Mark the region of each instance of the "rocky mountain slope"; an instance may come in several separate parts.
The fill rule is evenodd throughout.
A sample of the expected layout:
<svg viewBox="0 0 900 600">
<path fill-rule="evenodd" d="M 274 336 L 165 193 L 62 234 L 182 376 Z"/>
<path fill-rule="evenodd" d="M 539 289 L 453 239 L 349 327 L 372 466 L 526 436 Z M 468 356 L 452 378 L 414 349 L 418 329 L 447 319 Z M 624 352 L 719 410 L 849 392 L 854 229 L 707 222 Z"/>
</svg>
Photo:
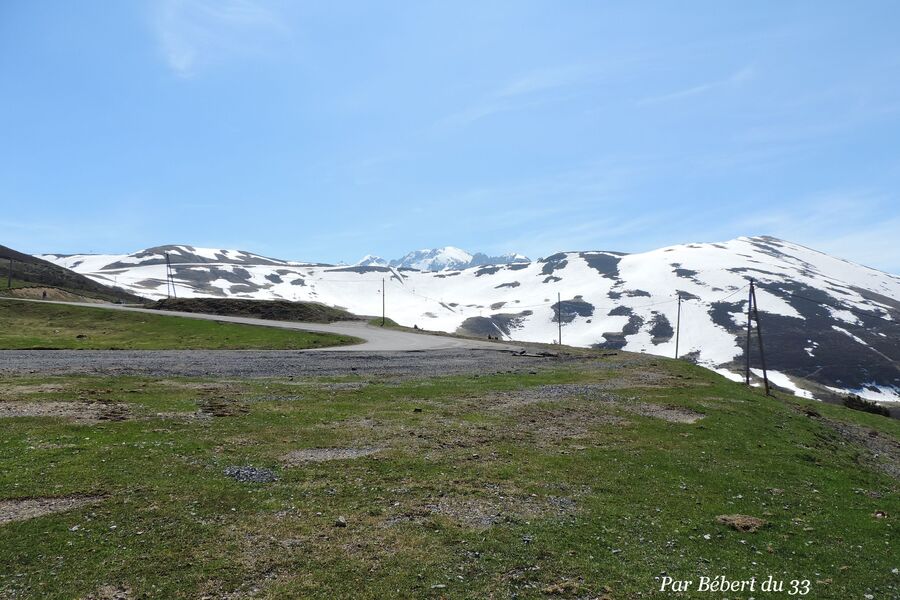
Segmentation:
<svg viewBox="0 0 900 600">
<path fill-rule="evenodd" d="M 283 261 L 240 251 L 174 246 L 157 247 L 128 255 L 46 255 L 42 257 L 105 284 L 114 281 L 140 295 L 157 298 L 166 296 L 165 251 L 171 256 L 178 295 L 319 301 L 360 314 L 381 314 L 383 280 L 387 316 L 404 325 L 525 341 L 556 342 L 561 320 L 563 344 L 611 348 L 674 356 L 680 294 L 682 304 L 678 354 L 737 379 L 743 366 L 749 279 L 758 281 L 757 295 L 771 380 L 777 384 L 807 396 L 851 392 L 882 401 L 900 401 L 900 277 L 852 263 L 786 241 L 759 236 L 720 243 L 685 244 L 637 254 L 602 251 L 562 252 L 536 261 L 455 268 L 431 259 L 452 257 L 453 252 L 437 252 L 431 256 L 409 255 L 403 266 L 378 264 L 339 266 Z M 750 366 L 761 367 L 754 338 Z"/>
</svg>

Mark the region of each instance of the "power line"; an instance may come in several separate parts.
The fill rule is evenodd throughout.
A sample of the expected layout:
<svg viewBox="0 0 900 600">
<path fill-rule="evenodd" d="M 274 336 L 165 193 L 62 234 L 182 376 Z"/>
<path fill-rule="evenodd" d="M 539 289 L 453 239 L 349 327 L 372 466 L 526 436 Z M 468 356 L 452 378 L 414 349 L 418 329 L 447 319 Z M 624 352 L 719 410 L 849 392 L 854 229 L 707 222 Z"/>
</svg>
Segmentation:
<svg viewBox="0 0 900 600">
<path fill-rule="evenodd" d="M 897 325 L 899 323 L 895 320 L 886 318 L 877 314 L 845 306 L 841 306 L 820 300 L 816 300 L 796 293 L 778 289 L 773 290 L 768 287 L 775 284 L 760 284 L 760 286 L 769 291 L 780 293 L 780 294 L 798 298 L 809 302 L 834 308 L 838 310 L 844 310 L 851 313 L 858 314 L 877 319 Z"/>
</svg>

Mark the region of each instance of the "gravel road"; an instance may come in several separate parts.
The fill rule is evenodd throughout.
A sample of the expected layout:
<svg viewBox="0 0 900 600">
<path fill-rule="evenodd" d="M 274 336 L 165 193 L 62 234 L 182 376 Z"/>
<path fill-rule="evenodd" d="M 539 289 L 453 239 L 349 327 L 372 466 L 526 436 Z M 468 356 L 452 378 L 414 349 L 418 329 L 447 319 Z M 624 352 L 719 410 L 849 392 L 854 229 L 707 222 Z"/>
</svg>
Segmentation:
<svg viewBox="0 0 900 600">
<path fill-rule="evenodd" d="M 360 352 L 225 350 L 136 351 L 116 350 L 0 350 L 0 374 L 73 374 L 108 375 L 267 377 L 298 376 L 371 375 L 405 377 L 429 377 L 454 374 L 489 374 L 512 371 L 517 372 L 557 367 L 568 358 L 521 356 L 494 350 L 444 349 L 410 352 Z"/>
<path fill-rule="evenodd" d="M 131 312 L 180 317 L 297 330 L 347 335 L 364 339 L 364 343 L 353 345 L 313 350 L 317 352 L 358 352 L 362 351 L 375 352 L 412 351 L 455 349 L 514 350 L 522 350 L 520 346 L 495 342 L 409 332 L 372 326 L 362 321 L 342 321 L 326 324 L 267 320 L 254 318 L 173 311 L 166 311 L 110 304 L 88 304 L 72 302 L 31 300 L 0 298 L 0 300 L 20 302 L 39 302 Z"/>
<path fill-rule="evenodd" d="M 514 355 L 523 348 L 518 345 L 407 332 L 371 326 L 364 322 L 345 321 L 328 324 L 288 322 L 205 314 L 154 310 L 106 304 L 91 304 L 91 308 L 180 316 L 189 318 L 350 335 L 364 339 L 362 344 L 314 350 L 283 351 L 263 350 L 166 350 L 144 351 L 112 350 L 0 350 L 0 374 L 57 374 L 260 377 L 345 375 L 349 374 L 429 377 L 449 374 L 476 373 L 490 374 L 499 372 L 531 370 L 544 366 L 554 366 L 564 359 Z M 80 305 L 68 302 L 53 302 L 57 304 Z"/>
</svg>

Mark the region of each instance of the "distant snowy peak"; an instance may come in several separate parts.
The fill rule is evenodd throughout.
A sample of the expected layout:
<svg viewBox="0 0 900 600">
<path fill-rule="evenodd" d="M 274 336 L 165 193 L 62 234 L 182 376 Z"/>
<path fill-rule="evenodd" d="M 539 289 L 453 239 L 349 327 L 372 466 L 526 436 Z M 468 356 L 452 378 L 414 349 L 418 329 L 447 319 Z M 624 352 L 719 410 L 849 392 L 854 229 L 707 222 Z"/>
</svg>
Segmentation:
<svg viewBox="0 0 900 600">
<path fill-rule="evenodd" d="M 365 256 L 353 266 L 377 266 L 384 267 L 388 266 L 388 261 L 378 256 L 372 255 L 370 254 Z"/>
<path fill-rule="evenodd" d="M 483 253 L 476 253 L 473 256 L 468 266 L 496 265 L 505 264 L 527 263 L 531 262 L 529 258 L 521 254 L 515 253 L 506 254 L 498 256 L 490 256 Z"/>
<path fill-rule="evenodd" d="M 459 248 L 451 246 L 445 246 L 437 249 L 424 249 L 411 252 L 401 258 L 390 261 L 389 265 L 394 267 L 414 269 L 424 271 L 458 270 L 476 266 L 500 264 L 525 263 L 531 262 L 528 258 L 520 254 L 508 254 L 500 256 L 490 256 L 480 252 L 473 254 Z"/>
<path fill-rule="evenodd" d="M 415 269 L 422 271 L 439 271 L 447 269 L 461 269 L 468 265 L 472 259 L 472 255 L 461 249 L 451 246 L 447 246 L 435 249 L 425 249 L 413 251 L 398 259 L 390 261 L 390 266 Z"/>
</svg>

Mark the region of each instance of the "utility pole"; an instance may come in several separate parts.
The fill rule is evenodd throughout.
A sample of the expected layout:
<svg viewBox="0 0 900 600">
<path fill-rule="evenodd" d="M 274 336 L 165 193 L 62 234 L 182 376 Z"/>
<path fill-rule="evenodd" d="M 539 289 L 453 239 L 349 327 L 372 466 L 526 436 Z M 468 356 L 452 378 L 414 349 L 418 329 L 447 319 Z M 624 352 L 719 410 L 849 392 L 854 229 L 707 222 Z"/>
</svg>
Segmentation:
<svg viewBox="0 0 900 600">
<path fill-rule="evenodd" d="M 747 337 L 745 351 L 745 382 L 749 387 L 750 381 L 750 348 L 751 324 L 752 320 L 756 320 L 756 327 L 760 356 L 760 360 L 762 368 L 765 393 L 768 397 L 770 391 L 764 355 L 764 349 L 756 296 L 755 291 L 755 283 L 751 278 L 748 297 L 748 316 Z"/>
<path fill-rule="evenodd" d="M 385 278 L 382 278 L 382 319 L 381 326 L 384 327 L 385 325 L 385 315 L 386 295 L 386 291 Z"/>
<path fill-rule="evenodd" d="M 9 261 L 8 282 L 8 288 L 11 289 L 12 287 L 13 261 L 13 260 L 10 256 Z"/>
<path fill-rule="evenodd" d="M 177 296 L 174 279 L 173 273 L 170 261 L 169 253 L 167 252 L 165 253 L 166 265 L 167 289 L 167 294 L 170 298 L 173 297 L 177 298 Z M 171 294 L 170 291 L 170 286 L 171 288 Z"/>
<path fill-rule="evenodd" d="M 677 317 L 676 326 L 676 336 L 675 357 L 677 360 L 679 353 L 679 346 L 680 326 L 681 304 L 681 296 L 679 291 L 678 293 Z"/>
<path fill-rule="evenodd" d="M 165 253 L 166 269 L 166 274 L 167 294 L 167 298 L 171 299 L 171 292 L 170 269 L 170 263 L 169 256 L 168 252 Z"/>
<path fill-rule="evenodd" d="M 753 282 L 751 279 L 750 288 L 750 292 L 753 299 L 753 310 L 754 318 L 756 322 L 757 334 L 759 346 L 761 364 L 763 372 L 763 377 L 765 389 L 765 394 L 768 396 L 770 392 L 764 355 L 762 334 L 761 329 L 761 325 L 758 313 L 758 306 L 755 293 L 755 287 Z"/>
<path fill-rule="evenodd" d="M 558 341 L 559 345 L 562 345 L 561 332 L 562 327 L 561 314 L 561 296 L 558 291 L 557 315 L 558 325 Z"/>
<path fill-rule="evenodd" d="M 747 332 L 745 351 L 745 383 L 748 387 L 750 384 L 750 347 L 751 325 L 753 294 L 753 280 L 750 281 L 750 290 L 748 296 L 748 309 Z"/>
</svg>

